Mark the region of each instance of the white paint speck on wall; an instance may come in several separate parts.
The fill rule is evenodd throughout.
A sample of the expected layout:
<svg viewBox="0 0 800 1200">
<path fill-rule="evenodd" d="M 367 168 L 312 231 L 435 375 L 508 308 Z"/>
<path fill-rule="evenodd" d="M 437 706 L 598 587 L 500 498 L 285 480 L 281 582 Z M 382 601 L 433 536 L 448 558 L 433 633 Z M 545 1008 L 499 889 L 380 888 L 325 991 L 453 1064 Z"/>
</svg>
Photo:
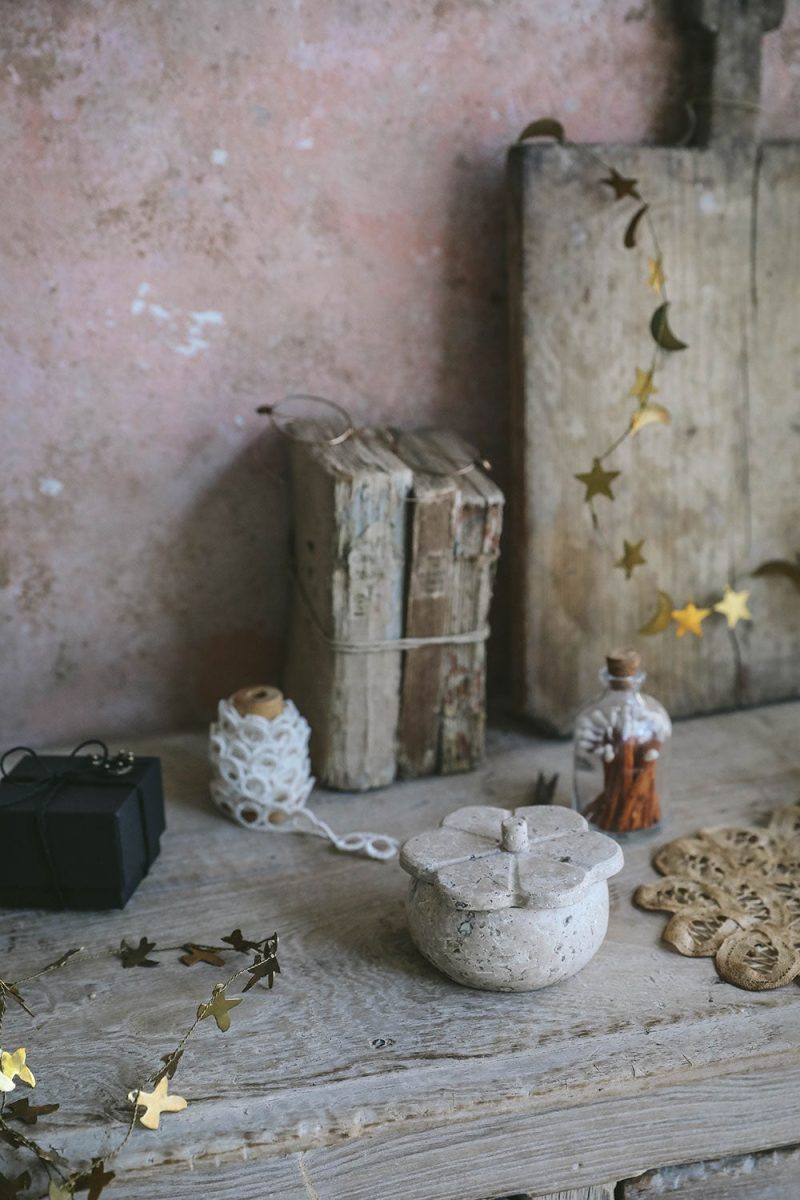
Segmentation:
<svg viewBox="0 0 800 1200">
<path fill-rule="evenodd" d="M 45 496 L 54 497 L 59 495 L 63 490 L 64 485 L 60 480 L 47 477 L 39 480 L 38 488 L 40 493 Z"/>
<path fill-rule="evenodd" d="M 222 312 L 215 310 L 204 310 L 187 312 L 179 307 L 169 308 L 159 303 L 145 299 L 152 291 L 151 285 L 145 282 L 141 284 L 131 305 L 131 314 L 137 317 L 145 313 L 149 314 L 162 329 L 161 340 L 176 353 L 184 357 L 191 358 L 203 350 L 208 349 L 210 344 L 206 336 L 207 327 L 221 327 L 225 325 L 225 318 Z"/>
<path fill-rule="evenodd" d="M 215 148 L 211 154 L 211 163 L 218 166 L 223 166 L 227 162 L 228 156 L 228 152 L 221 148 Z"/>
</svg>

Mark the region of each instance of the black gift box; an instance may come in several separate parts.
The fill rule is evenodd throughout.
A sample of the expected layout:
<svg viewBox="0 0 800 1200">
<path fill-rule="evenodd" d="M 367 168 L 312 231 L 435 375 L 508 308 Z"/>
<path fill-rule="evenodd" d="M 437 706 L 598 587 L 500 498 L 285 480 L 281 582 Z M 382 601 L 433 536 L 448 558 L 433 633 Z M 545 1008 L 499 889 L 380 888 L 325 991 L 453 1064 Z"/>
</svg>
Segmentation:
<svg viewBox="0 0 800 1200">
<path fill-rule="evenodd" d="M 159 853 L 160 836 L 165 826 L 160 760 L 153 757 L 135 757 L 127 770 L 114 772 L 101 761 L 94 766 L 89 756 L 26 755 L 0 782 L 0 846 L 4 858 L 0 881 L 0 907 L 25 907 L 94 910 L 124 907 Z"/>
</svg>

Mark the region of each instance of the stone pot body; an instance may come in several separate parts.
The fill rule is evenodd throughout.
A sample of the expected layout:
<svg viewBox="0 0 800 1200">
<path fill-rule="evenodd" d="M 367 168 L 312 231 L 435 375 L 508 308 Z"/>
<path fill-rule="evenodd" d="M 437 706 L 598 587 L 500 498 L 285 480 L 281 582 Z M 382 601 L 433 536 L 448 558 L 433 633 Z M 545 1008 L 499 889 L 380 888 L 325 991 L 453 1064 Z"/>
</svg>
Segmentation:
<svg viewBox="0 0 800 1200">
<path fill-rule="evenodd" d="M 475 988 L 508 992 L 535 990 L 563 980 L 579 971 L 599 949 L 607 929 L 609 904 L 607 878 L 622 867 L 622 852 L 613 840 L 589 830 L 584 818 L 570 810 L 555 808 L 521 808 L 513 812 L 476 805 L 448 815 L 439 830 L 410 839 L 402 849 L 401 864 L 412 876 L 407 907 L 410 932 L 416 945 L 433 964 L 457 982 Z"/>
</svg>

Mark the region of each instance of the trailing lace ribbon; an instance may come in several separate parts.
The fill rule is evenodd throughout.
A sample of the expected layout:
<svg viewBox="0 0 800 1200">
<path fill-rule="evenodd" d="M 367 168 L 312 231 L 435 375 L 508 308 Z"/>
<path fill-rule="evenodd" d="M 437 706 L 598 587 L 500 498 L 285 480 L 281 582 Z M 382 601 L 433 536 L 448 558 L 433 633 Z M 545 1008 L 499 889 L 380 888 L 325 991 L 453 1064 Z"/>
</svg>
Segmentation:
<svg viewBox="0 0 800 1200">
<path fill-rule="evenodd" d="M 246 828 L 275 832 L 303 832 L 326 838 L 340 851 L 358 854 L 378 860 L 389 860 L 398 853 L 398 841 L 392 836 L 359 831 L 340 836 L 306 804 L 315 784 L 308 755 L 309 725 L 292 702 L 287 700 L 281 713 L 271 719 L 252 713 L 242 715 L 229 699 L 219 701 L 217 719 L 211 726 L 209 752 L 212 768 L 211 793 L 214 803 L 233 820 Z"/>
</svg>

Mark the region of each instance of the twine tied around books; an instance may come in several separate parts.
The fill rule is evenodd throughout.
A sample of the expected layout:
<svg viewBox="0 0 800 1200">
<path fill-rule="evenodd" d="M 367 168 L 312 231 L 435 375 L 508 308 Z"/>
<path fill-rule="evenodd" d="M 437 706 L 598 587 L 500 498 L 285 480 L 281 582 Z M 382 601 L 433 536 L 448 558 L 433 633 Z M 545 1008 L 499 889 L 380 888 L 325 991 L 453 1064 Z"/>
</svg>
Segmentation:
<svg viewBox="0 0 800 1200">
<path fill-rule="evenodd" d="M 441 645 L 470 645 L 484 642 L 489 638 L 490 630 L 488 623 L 477 629 L 461 633 L 451 633 L 440 635 L 405 637 L 382 639 L 347 639 L 331 637 L 325 629 L 308 596 L 296 571 L 291 567 L 291 574 L 301 601 L 315 631 L 332 651 L 344 654 L 356 654 L 411 650 L 422 647 Z"/>
</svg>

